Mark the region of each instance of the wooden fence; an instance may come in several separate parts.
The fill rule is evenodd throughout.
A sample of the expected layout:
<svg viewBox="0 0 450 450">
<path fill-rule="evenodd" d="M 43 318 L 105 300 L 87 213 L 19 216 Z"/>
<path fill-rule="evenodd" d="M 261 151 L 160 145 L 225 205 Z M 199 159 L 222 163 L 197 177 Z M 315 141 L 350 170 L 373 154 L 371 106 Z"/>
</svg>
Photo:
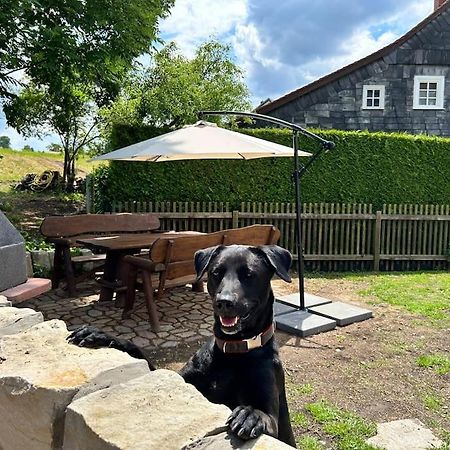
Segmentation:
<svg viewBox="0 0 450 450">
<path fill-rule="evenodd" d="M 448 268 L 448 255 L 450 244 L 450 205 L 385 205 L 381 211 L 372 211 L 372 205 L 358 204 L 303 204 L 302 209 L 302 232 L 305 263 L 308 270 L 336 271 L 341 270 L 412 270 L 442 268 Z M 210 232 L 228 228 L 241 227 L 257 223 L 271 223 L 281 230 L 280 245 L 290 250 L 296 259 L 295 234 L 295 205 L 287 203 L 242 203 L 239 211 L 230 209 L 228 203 L 210 202 L 119 202 L 113 204 L 112 212 L 157 212 L 161 220 L 163 229 L 188 230 Z"/>
</svg>

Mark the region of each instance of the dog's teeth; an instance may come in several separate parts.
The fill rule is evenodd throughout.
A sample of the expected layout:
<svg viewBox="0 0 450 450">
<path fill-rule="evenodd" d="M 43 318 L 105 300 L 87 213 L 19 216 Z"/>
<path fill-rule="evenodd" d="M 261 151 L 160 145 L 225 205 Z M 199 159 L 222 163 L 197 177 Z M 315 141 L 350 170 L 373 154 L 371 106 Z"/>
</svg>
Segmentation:
<svg viewBox="0 0 450 450">
<path fill-rule="evenodd" d="M 233 317 L 230 317 L 220 316 L 220 320 L 221 324 L 225 327 L 231 327 L 235 325 L 238 321 L 239 318 L 237 316 Z"/>
</svg>

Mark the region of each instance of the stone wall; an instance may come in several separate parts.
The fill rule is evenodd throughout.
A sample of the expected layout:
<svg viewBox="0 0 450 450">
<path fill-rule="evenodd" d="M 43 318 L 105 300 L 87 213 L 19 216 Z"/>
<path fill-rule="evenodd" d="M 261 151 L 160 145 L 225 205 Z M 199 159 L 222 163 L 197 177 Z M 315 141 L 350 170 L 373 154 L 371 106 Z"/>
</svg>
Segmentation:
<svg viewBox="0 0 450 450">
<path fill-rule="evenodd" d="M 106 348 L 94 350 L 78 347 L 65 342 L 69 333 L 64 322 L 58 320 L 44 321 L 42 315 L 31 309 L 11 307 L 4 298 L 0 298 L 0 446 L 1 450 L 48 449 L 84 450 L 89 448 L 102 449 L 207 449 L 255 448 L 262 449 L 286 449 L 290 447 L 267 436 L 248 442 L 236 442 L 236 438 L 228 435 L 224 426 L 230 411 L 226 406 L 209 403 L 193 386 L 188 384 L 175 372 L 164 370 L 150 372 L 145 361 L 135 359 L 118 350 Z"/>
</svg>

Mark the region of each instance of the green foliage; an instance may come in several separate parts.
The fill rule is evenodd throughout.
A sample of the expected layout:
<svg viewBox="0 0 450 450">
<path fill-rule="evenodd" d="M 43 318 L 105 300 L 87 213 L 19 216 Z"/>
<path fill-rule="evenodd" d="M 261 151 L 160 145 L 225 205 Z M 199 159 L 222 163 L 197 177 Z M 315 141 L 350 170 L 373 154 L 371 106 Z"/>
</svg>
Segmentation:
<svg viewBox="0 0 450 450">
<path fill-rule="evenodd" d="M 434 393 L 430 392 L 432 393 L 427 393 L 422 396 L 422 400 L 425 407 L 433 411 L 438 411 L 443 407 L 444 403 L 441 398 Z"/>
<path fill-rule="evenodd" d="M 307 428 L 309 423 L 308 418 L 304 413 L 298 412 L 292 413 L 290 418 L 292 423 L 302 428 Z"/>
<path fill-rule="evenodd" d="M 104 112 L 109 124 L 124 124 L 140 127 L 144 124 L 142 132 L 138 129 L 133 141 L 148 131 L 150 136 L 164 132 L 164 127 L 176 127 L 197 121 L 197 114 L 199 110 L 238 109 L 246 109 L 250 107 L 247 89 L 243 81 L 242 71 L 231 60 L 230 47 L 213 40 L 200 45 L 192 59 L 187 58 L 178 52 L 175 44 L 171 43 L 155 54 L 150 67 L 142 72 L 136 72 L 131 76 L 121 94 L 110 108 Z M 112 131 L 112 145 L 115 149 L 117 142 Z M 119 146 L 123 146 L 123 142 L 118 142 Z"/>
<path fill-rule="evenodd" d="M 8 136 L 0 136 L 0 148 L 2 148 L 9 149 L 11 144 L 10 139 Z"/>
<path fill-rule="evenodd" d="M 54 249 L 53 245 L 46 242 L 43 237 L 36 235 L 32 235 L 26 231 L 22 231 L 21 233 L 25 241 L 25 245 L 26 251 L 44 250 L 49 251 Z"/>
<path fill-rule="evenodd" d="M 321 424 L 324 432 L 338 440 L 337 448 L 341 450 L 373 450 L 377 448 L 365 443 L 365 439 L 376 434 L 376 425 L 361 418 L 355 414 L 338 408 L 324 400 L 315 403 L 307 404 L 306 408 L 312 416 L 314 420 Z"/>
<path fill-rule="evenodd" d="M 315 438 L 310 436 L 303 436 L 297 440 L 297 444 L 299 449 L 302 450 L 326 450 L 326 447 L 319 441 Z"/>
<path fill-rule="evenodd" d="M 37 278 L 51 278 L 52 273 L 51 269 L 45 267 L 40 265 L 33 265 L 33 276 Z"/>
<path fill-rule="evenodd" d="M 56 2 L 52 0 L 2 0 L 0 11 L 0 49 L 2 56 L 2 66 L 0 70 L 0 97 L 14 95 L 15 82 L 11 76 L 15 71 L 24 70 L 28 79 L 37 84 L 45 84 L 53 95 L 60 91 L 62 83 L 96 85 L 96 101 L 101 102 L 118 90 L 118 83 L 123 73 L 139 55 L 150 50 L 151 43 L 155 40 L 158 20 L 166 15 L 173 2 L 172 0 L 103 0 L 89 1 L 67 0 L 63 2 Z"/>
<path fill-rule="evenodd" d="M 438 354 L 431 354 L 427 355 L 423 355 L 417 358 L 416 362 L 419 367 L 433 368 L 437 374 L 444 375 L 450 372 L 450 357 L 444 355 Z"/>
<path fill-rule="evenodd" d="M 78 151 L 97 137 L 97 108 L 105 107 L 116 97 L 135 58 L 151 49 L 151 44 L 156 38 L 158 20 L 166 15 L 173 0 L 104 0 L 88 1 L 68 0 L 60 3 L 49 0 L 4 0 L 0 10 L 0 26 L 2 33 L 0 40 L 0 52 L 2 56 L 2 66 L 0 70 L 0 97 L 5 98 L 4 111 L 9 124 L 25 135 L 42 135 L 50 133 L 58 133 L 64 150 L 64 164 L 63 179 L 68 182 L 69 190 L 75 176 L 75 160 Z M 20 84 L 25 88 L 17 95 L 17 86 L 10 74 L 23 69 L 25 76 Z"/>
<path fill-rule="evenodd" d="M 400 134 L 314 130 L 321 136 L 336 143 L 336 149 L 323 155 L 311 166 L 302 179 L 302 200 L 306 202 L 355 203 L 372 203 L 376 210 L 386 203 L 447 203 L 450 196 L 450 139 Z M 294 201 L 294 192 L 291 176 L 293 169 L 292 158 L 272 158 L 245 161 L 239 160 L 204 160 L 167 162 L 156 164 L 141 162 L 112 162 L 109 168 L 103 170 L 98 184 L 101 209 L 108 209 L 112 201 L 228 201 L 233 208 L 239 208 L 241 201 L 290 202 Z M 114 148 L 119 148 L 155 135 L 155 128 L 134 126 L 115 126 L 112 141 Z M 244 133 L 290 146 L 292 137 L 288 130 L 268 129 L 238 130 Z M 304 138 L 301 143 L 303 149 L 316 152 L 318 144 Z"/>
</svg>

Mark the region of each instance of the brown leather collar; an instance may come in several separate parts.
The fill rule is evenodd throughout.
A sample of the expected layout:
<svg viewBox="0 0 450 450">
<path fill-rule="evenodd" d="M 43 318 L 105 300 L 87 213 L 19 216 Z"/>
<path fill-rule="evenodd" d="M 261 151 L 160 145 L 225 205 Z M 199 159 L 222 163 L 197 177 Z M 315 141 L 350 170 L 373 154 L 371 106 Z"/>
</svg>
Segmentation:
<svg viewBox="0 0 450 450">
<path fill-rule="evenodd" d="M 227 353 L 245 353 L 257 348 L 259 348 L 263 346 L 273 337 L 275 329 L 275 322 L 273 322 L 268 328 L 261 333 L 254 337 L 249 339 L 237 340 L 223 340 L 215 336 L 215 342 L 218 347 L 222 352 Z"/>
</svg>

